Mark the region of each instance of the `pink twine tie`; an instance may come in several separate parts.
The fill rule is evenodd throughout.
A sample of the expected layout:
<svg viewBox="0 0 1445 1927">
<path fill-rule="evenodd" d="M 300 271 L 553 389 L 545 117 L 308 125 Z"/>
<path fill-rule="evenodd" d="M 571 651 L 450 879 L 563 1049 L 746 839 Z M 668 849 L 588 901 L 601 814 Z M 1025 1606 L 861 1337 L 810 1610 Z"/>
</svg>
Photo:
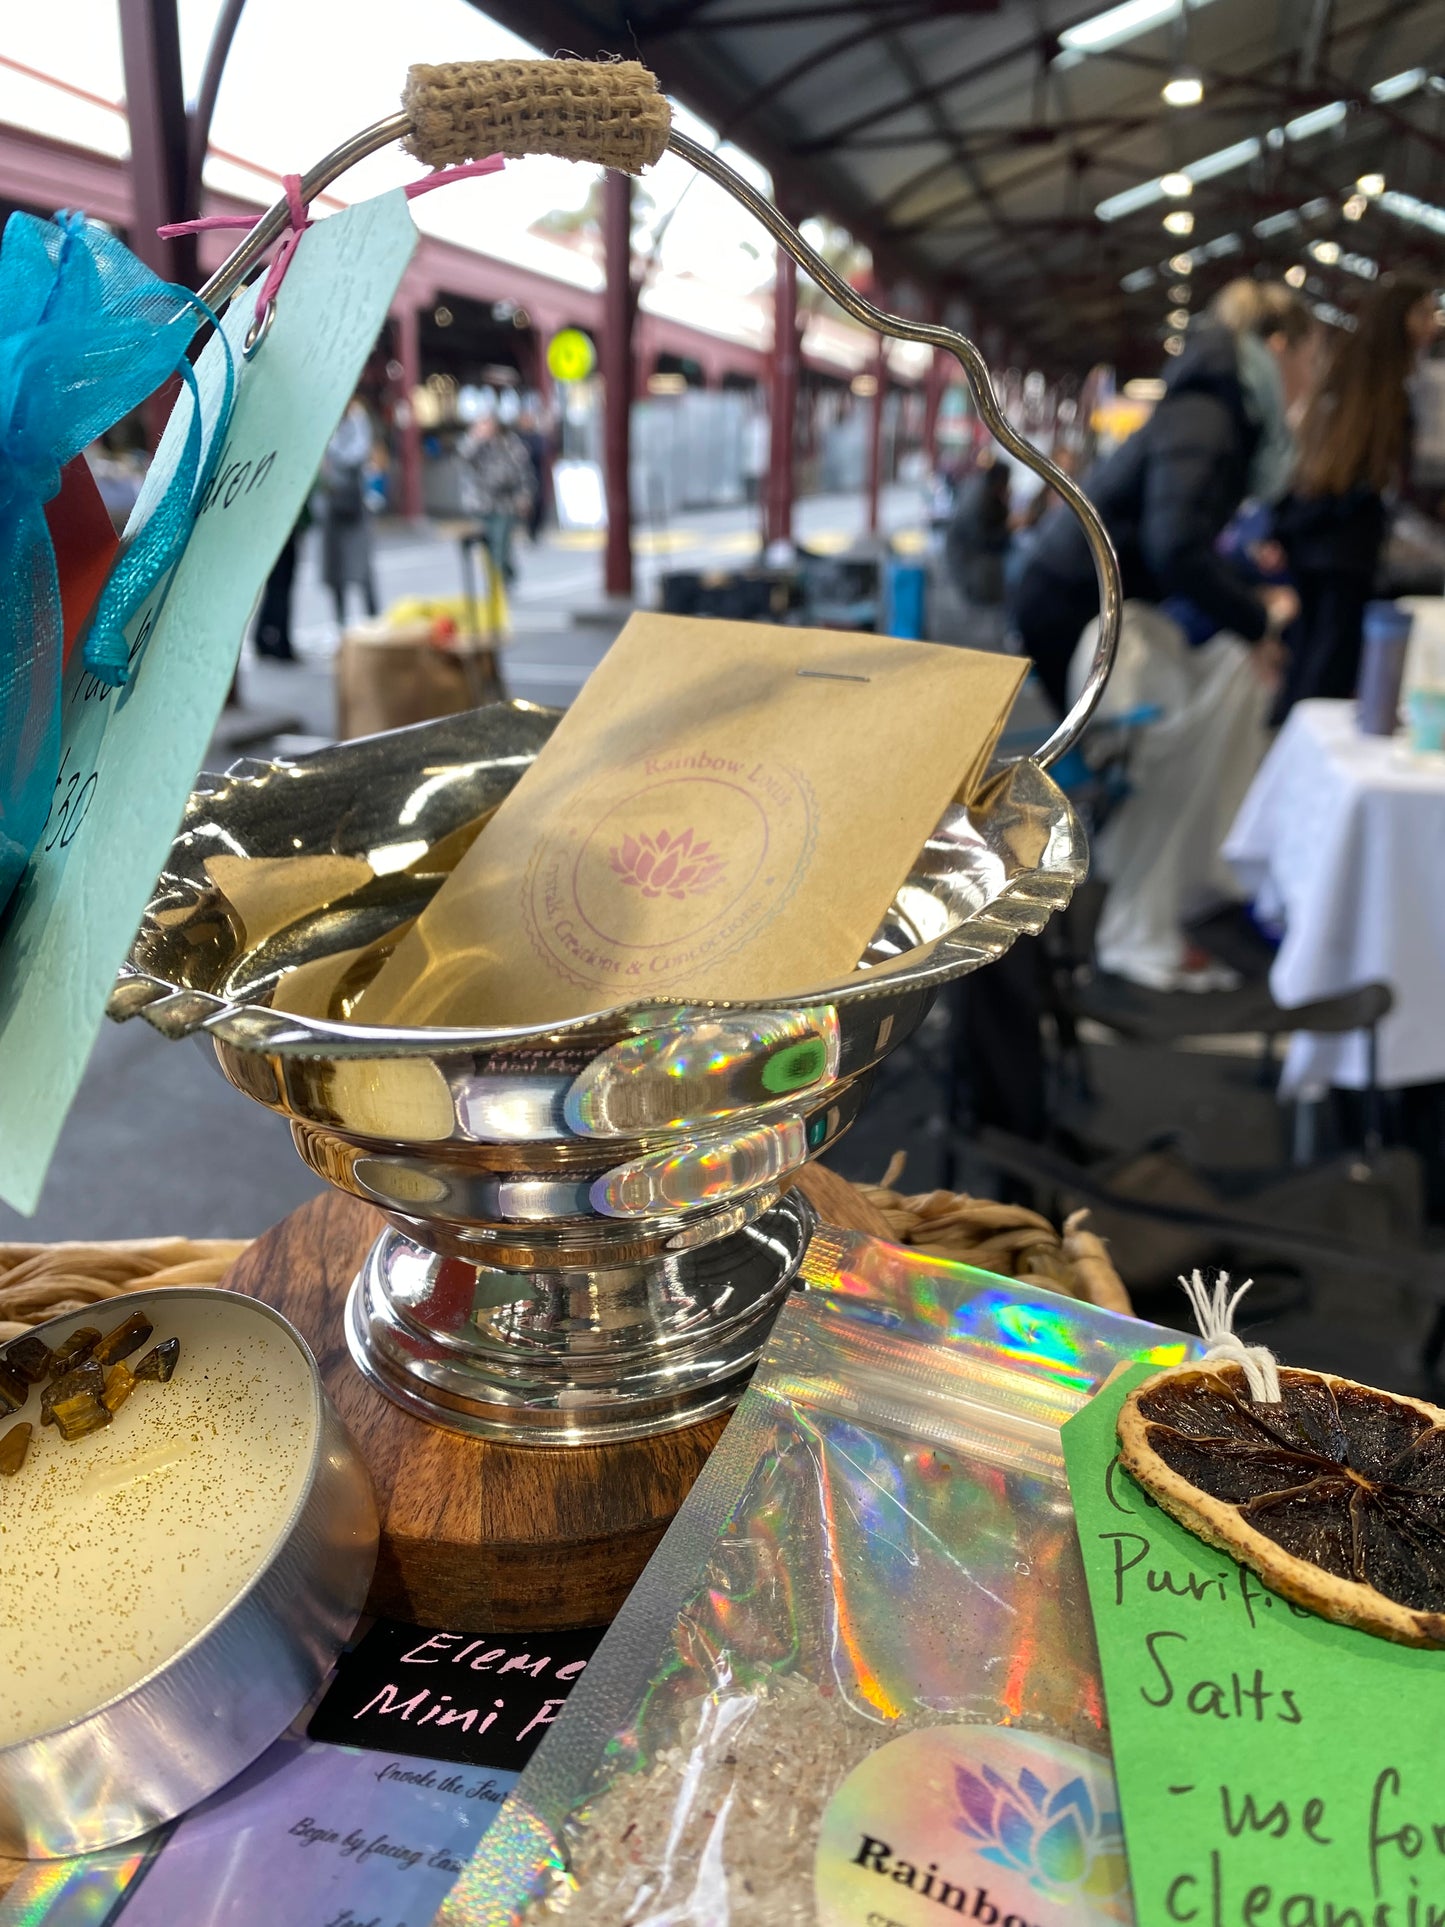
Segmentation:
<svg viewBox="0 0 1445 1927">
<path fill-rule="evenodd" d="M 281 178 L 289 216 L 289 227 L 269 266 L 255 313 L 255 325 L 259 327 L 279 291 L 304 232 L 314 224 L 309 214 L 309 203 L 301 197 L 301 176 L 289 173 Z M 402 188 L 407 201 L 455 181 L 497 172 L 505 166 L 502 154 L 495 154 L 481 159 L 438 170 Z M 158 227 L 158 238 L 170 239 L 211 230 L 252 230 L 264 216 L 214 215 Z"/>
</svg>

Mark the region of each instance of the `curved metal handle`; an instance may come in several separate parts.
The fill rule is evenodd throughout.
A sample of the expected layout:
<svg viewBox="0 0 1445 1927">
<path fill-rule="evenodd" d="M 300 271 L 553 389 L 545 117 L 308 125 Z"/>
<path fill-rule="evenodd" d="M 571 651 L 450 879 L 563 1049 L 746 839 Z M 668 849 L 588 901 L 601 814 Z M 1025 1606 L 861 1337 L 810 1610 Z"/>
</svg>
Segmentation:
<svg viewBox="0 0 1445 1927">
<path fill-rule="evenodd" d="M 941 325 L 915 321 L 880 310 L 844 282 L 773 205 L 709 150 L 673 129 L 667 147 L 720 186 L 749 211 L 838 306 L 874 333 L 947 350 L 958 360 L 981 417 L 998 442 L 1063 497 L 1081 521 L 1091 552 L 1100 592 L 1098 635 L 1088 676 L 1075 706 L 1031 759 L 1047 769 L 1077 743 L 1100 700 L 1115 658 L 1123 599 L 1118 564 L 1110 539 L 1097 510 L 1075 482 L 1012 428 L 999 407 L 983 356 L 967 337 Z M 311 200 L 356 162 L 412 132 L 411 116 L 401 112 L 373 125 L 334 150 L 301 178 L 301 198 Z M 200 292 L 212 307 L 229 298 L 289 223 L 288 204 L 284 198 L 272 206 Z"/>
</svg>

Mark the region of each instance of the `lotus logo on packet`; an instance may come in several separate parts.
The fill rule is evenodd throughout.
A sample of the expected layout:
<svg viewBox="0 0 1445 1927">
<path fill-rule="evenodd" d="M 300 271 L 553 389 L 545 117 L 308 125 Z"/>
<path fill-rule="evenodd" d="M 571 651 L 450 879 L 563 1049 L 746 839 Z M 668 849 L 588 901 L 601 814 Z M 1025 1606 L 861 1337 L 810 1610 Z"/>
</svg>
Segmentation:
<svg viewBox="0 0 1445 1927">
<path fill-rule="evenodd" d="M 1128 1880 L 1118 1812 L 1099 1813 L 1083 1777 L 1073 1777 L 1054 1792 L 1027 1766 L 1012 1781 L 984 1763 L 979 1772 L 955 1764 L 955 1784 L 961 1815 L 955 1823 L 959 1831 L 980 1843 L 980 1857 L 1024 1875 L 1038 1891 L 1054 1894 L 1070 1890 L 1102 1901 L 1124 1890 Z"/>
<path fill-rule="evenodd" d="M 655 898 L 665 894 L 679 900 L 700 894 L 716 885 L 726 869 L 726 859 L 713 853 L 709 840 L 696 838 L 691 826 L 674 837 L 665 827 L 653 834 L 624 835 L 622 842 L 609 850 L 610 866 L 626 885 L 639 888 L 645 897 Z"/>
</svg>

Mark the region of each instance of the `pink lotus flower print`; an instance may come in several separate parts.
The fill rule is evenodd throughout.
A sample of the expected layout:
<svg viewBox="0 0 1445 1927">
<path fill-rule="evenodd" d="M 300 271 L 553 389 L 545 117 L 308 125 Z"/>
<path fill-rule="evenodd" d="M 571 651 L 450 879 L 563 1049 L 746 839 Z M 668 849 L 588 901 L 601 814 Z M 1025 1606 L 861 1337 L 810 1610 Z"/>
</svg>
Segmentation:
<svg viewBox="0 0 1445 1927">
<path fill-rule="evenodd" d="M 1025 1876 L 1037 1890 L 1056 1895 L 1076 1894 L 1104 1903 L 1123 1890 L 1128 1877 L 1118 1813 L 1098 1811 L 1083 1778 L 1075 1777 L 1053 1792 L 1035 1773 L 1025 1767 L 1013 1783 L 985 1764 L 979 1774 L 957 1765 L 954 1778 L 961 1815 L 954 1824 L 974 1841 L 989 1843 L 980 1849 L 982 1857 Z"/>
<path fill-rule="evenodd" d="M 681 900 L 713 888 L 725 871 L 726 859 L 714 853 L 708 840 L 696 838 L 691 826 L 674 837 L 665 827 L 654 834 L 628 834 L 608 852 L 611 867 L 626 885 L 639 888 L 645 897 L 669 896 Z"/>
</svg>

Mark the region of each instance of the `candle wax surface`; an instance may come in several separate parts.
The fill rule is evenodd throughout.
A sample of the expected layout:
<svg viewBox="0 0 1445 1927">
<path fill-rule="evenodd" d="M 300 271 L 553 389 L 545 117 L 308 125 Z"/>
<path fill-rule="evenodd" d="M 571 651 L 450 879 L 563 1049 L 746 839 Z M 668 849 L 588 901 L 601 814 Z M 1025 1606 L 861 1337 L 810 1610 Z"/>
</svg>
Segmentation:
<svg viewBox="0 0 1445 1927">
<path fill-rule="evenodd" d="M 135 1309 L 144 1309 L 155 1329 L 130 1365 L 154 1344 L 174 1336 L 181 1342 L 178 1368 L 169 1383 L 140 1382 L 107 1427 L 69 1445 L 39 1419 L 42 1386 L 34 1386 L 25 1409 L 0 1422 L 0 1432 L 27 1419 L 35 1429 L 21 1472 L 0 1482 L 0 1747 L 42 1735 L 94 1711 L 171 1659 L 227 1607 L 271 1557 L 303 1494 L 319 1429 L 320 1406 L 309 1361 L 281 1326 L 242 1299 L 163 1290 L 119 1297 L 43 1327 L 50 1345 L 83 1323 L 107 1332 Z"/>
</svg>

